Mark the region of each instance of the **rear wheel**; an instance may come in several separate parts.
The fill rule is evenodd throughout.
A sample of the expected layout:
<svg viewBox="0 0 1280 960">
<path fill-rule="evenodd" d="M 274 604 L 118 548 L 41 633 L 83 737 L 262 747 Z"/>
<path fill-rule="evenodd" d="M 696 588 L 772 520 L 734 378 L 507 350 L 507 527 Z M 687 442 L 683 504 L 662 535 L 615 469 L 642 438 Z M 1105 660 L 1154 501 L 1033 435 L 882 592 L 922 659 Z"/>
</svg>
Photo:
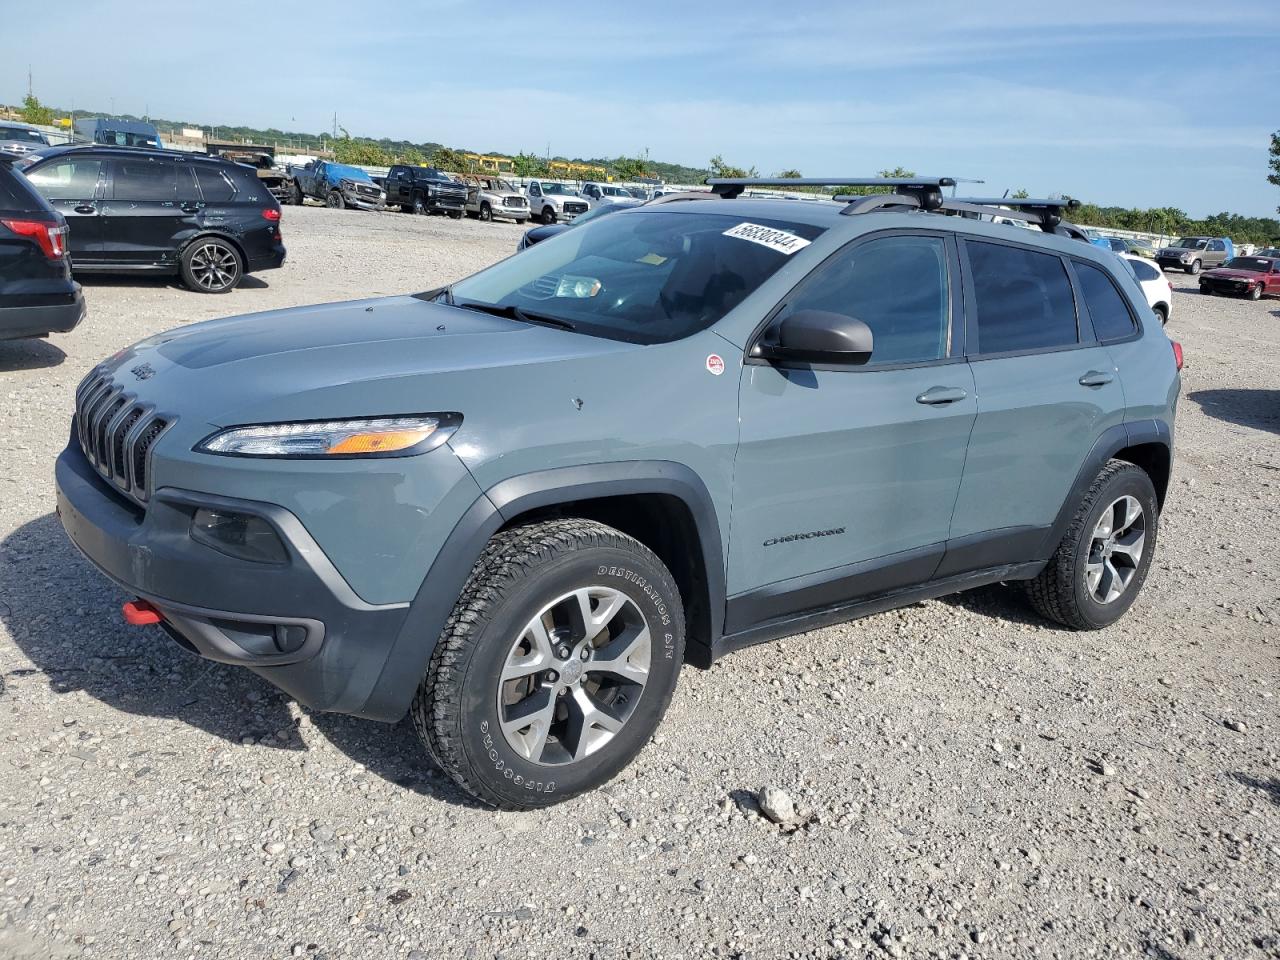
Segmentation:
<svg viewBox="0 0 1280 960">
<path fill-rule="evenodd" d="M 243 275 L 243 262 L 238 250 L 228 242 L 219 238 L 208 237 L 198 239 L 186 248 L 181 257 L 181 273 L 185 284 L 194 291 L 213 294 L 229 292 L 238 285 Z"/>
<path fill-rule="evenodd" d="M 1058 549 L 1044 570 L 1027 585 L 1032 604 L 1043 616 L 1076 630 L 1101 629 L 1119 620 L 1133 603 L 1146 578 L 1155 549 L 1158 525 L 1158 509 L 1155 489 L 1148 474 L 1136 465 L 1111 459 L 1090 486 Z"/>
<path fill-rule="evenodd" d="M 345 200 L 341 192 L 337 190 L 330 190 L 326 197 L 326 206 L 335 209 L 344 209 L 346 206 Z"/>
<path fill-rule="evenodd" d="M 1159 320 L 1162 325 L 1167 324 L 1169 311 L 1167 306 L 1164 304 L 1158 304 L 1153 307 L 1153 312 Z"/>
<path fill-rule="evenodd" d="M 461 786 L 482 802 L 514 809 L 548 806 L 604 784 L 627 766 L 655 731 L 673 695 L 683 657 L 684 625 L 681 597 L 666 567 L 644 545 L 613 528 L 583 519 L 558 519 L 533 523 L 497 533 L 477 562 L 436 647 L 411 709 L 415 728 L 434 759 Z"/>
<path fill-rule="evenodd" d="M 1186 272 L 1192 275 L 1195 275 L 1201 273 L 1202 263 L 1200 259 L 1195 259 L 1189 267 L 1186 268 Z"/>
</svg>

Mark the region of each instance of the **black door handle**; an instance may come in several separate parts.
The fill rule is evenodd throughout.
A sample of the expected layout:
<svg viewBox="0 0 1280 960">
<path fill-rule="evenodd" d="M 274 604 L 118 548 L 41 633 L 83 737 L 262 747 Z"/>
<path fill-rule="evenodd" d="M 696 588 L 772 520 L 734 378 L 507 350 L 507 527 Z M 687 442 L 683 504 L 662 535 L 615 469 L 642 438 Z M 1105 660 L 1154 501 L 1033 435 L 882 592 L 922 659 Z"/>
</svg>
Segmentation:
<svg viewBox="0 0 1280 960">
<path fill-rule="evenodd" d="M 967 392 L 960 388 L 934 386 L 916 397 L 916 403 L 928 405 L 941 405 L 953 403 L 967 398 Z"/>
<path fill-rule="evenodd" d="M 73 208 L 75 212 L 82 214 L 93 214 L 97 212 L 97 208 L 90 204 L 79 204 Z"/>
</svg>

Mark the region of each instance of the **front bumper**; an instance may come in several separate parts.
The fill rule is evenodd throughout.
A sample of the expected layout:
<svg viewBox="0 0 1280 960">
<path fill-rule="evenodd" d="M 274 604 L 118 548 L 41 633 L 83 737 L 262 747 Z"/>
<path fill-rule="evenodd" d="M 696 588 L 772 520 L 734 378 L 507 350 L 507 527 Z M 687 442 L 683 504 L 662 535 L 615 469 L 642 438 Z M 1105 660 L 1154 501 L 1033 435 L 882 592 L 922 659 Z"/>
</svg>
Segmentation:
<svg viewBox="0 0 1280 960">
<path fill-rule="evenodd" d="M 1250 290 L 1257 283 L 1241 279 L 1227 279 L 1207 278 L 1202 276 L 1199 284 L 1202 290 L 1208 290 L 1219 294 L 1241 296 L 1248 294 Z"/>
<path fill-rule="evenodd" d="M 129 594 L 143 598 L 163 613 L 165 630 L 186 649 L 209 659 L 246 666 L 308 707 L 383 720 L 397 720 L 403 704 L 390 705 L 374 695 L 386 661 L 407 616 L 409 604 L 373 605 L 360 600 L 294 515 L 275 505 L 166 488 L 155 491 L 145 512 L 112 491 L 87 461 L 74 437 L 56 462 L 57 513 L 72 543 L 101 571 Z M 200 506 L 241 512 L 265 518 L 285 544 L 288 560 L 280 565 L 237 560 L 190 538 L 191 516 Z"/>
<path fill-rule="evenodd" d="M 0 340 L 42 336 L 55 332 L 64 333 L 73 330 L 83 319 L 86 313 L 86 307 L 81 286 L 75 282 L 73 295 L 66 302 L 28 306 L 0 307 Z"/>
<path fill-rule="evenodd" d="M 386 204 L 385 197 L 372 197 L 353 190 L 343 190 L 342 195 L 345 202 L 348 206 L 359 209 L 380 211 L 385 209 Z"/>
</svg>

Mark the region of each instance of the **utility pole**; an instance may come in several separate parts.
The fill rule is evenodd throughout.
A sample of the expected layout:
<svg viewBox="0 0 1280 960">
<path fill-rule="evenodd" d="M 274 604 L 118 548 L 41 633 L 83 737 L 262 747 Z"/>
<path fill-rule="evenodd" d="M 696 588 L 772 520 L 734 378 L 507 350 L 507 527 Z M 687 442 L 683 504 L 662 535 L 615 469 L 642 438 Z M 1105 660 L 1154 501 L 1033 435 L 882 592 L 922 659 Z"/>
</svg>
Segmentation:
<svg viewBox="0 0 1280 960">
<path fill-rule="evenodd" d="M 29 63 L 28 74 L 28 97 L 33 97 L 33 88 L 32 69 Z"/>
<path fill-rule="evenodd" d="M 337 119 L 336 110 L 333 115 L 333 123 L 332 136 L 336 141 L 337 137 L 338 123 Z"/>
</svg>

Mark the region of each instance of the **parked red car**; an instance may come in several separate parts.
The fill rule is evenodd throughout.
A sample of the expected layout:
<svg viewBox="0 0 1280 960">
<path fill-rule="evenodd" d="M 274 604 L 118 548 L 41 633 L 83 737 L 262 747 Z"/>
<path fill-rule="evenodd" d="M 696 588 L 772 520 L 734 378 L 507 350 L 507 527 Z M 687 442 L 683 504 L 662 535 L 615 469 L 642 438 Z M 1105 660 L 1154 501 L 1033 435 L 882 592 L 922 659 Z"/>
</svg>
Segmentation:
<svg viewBox="0 0 1280 960">
<path fill-rule="evenodd" d="M 1251 300 L 1259 300 L 1265 293 L 1280 296 L 1280 258 L 1249 256 L 1236 256 L 1221 266 L 1201 274 L 1199 280 L 1200 292 L 1204 294 L 1221 294 L 1246 297 Z"/>
</svg>

